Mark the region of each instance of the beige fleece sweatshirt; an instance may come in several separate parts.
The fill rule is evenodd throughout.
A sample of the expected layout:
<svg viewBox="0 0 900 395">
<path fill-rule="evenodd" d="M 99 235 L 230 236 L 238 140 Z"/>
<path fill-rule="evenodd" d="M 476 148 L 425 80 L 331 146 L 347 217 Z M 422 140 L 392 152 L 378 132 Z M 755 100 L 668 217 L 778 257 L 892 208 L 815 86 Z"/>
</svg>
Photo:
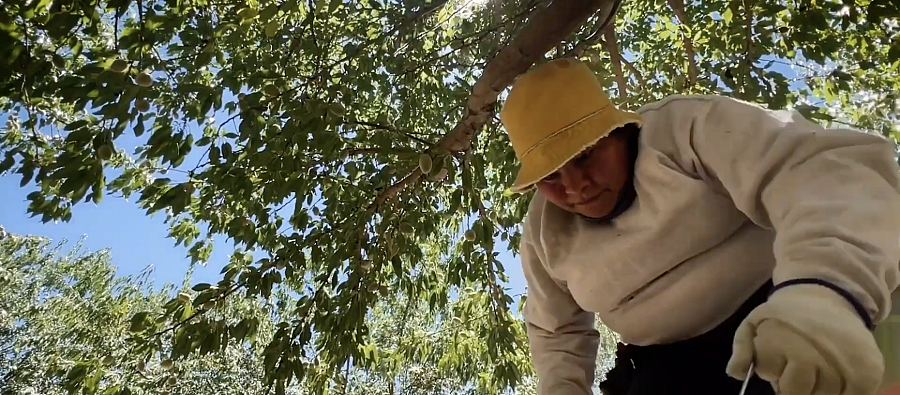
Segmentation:
<svg viewBox="0 0 900 395">
<path fill-rule="evenodd" d="M 877 322 L 883 320 L 891 309 L 890 295 L 900 281 L 900 177 L 892 143 L 880 137 L 844 129 L 825 129 L 788 111 L 771 111 L 724 96 L 675 96 L 639 109 L 643 122 L 635 171 L 636 202 L 611 224 L 589 223 L 556 207 L 537 192 L 526 215 L 521 251 L 527 289 L 525 316 L 541 395 L 590 395 L 598 338 L 593 326 L 595 311 L 607 326 L 621 335 L 624 342 L 640 345 L 666 343 L 696 336 L 713 328 L 730 316 L 751 294 L 772 277 L 776 283 L 795 278 L 821 278 L 846 288 L 860 300 Z"/>
</svg>

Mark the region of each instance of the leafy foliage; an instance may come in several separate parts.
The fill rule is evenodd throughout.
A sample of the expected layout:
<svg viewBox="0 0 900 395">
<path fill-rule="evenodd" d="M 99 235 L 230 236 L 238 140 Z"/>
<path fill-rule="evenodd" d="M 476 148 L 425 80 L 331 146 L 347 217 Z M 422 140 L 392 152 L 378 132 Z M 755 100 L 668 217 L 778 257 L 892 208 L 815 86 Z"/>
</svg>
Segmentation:
<svg viewBox="0 0 900 395">
<path fill-rule="evenodd" d="M 246 346 L 233 340 L 219 352 L 209 357 L 193 355 L 178 362 L 173 368 L 165 369 L 167 356 L 172 349 L 172 336 L 159 336 L 159 353 L 150 354 L 135 352 L 130 332 L 141 312 L 158 310 L 173 289 L 170 285 L 156 291 L 150 281 L 151 271 L 146 271 L 135 277 L 115 277 L 115 268 L 110 264 L 108 251 L 83 253 L 79 244 L 69 251 L 62 251 L 63 243 L 51 245 L 49 240 L 37 237 L 11 235 L 0 240 L 0 327 L 0 349 L 4 350 L 0 364 L 0 394 L 62 394 L 77 390 L 87 393 L 116 394 L 142 394 L 166 392 L 185 394 L 212 392 L 230 394 L 264 394 L 260 341 Z M 234 299 L 220 307 L 222 316 L 251 318 L 260 322 L 254 334 L 263 343 L 273 335 L 274 326 L 264 308 L 246 299 Z"/>
<path fill-rule="evenodd" d="M 164 212 L 175 240 L 186 246 L 195 263 L 209 259 L 212 235 L 226 234 L 237 246 L 218 284 L 203 284 L 134 318 L 135 355 L 150 356 L 163 351 L 165 338 L 171 335 L 170 357 L 179 361 L 249 343 L 259 329 L 252 315 L 219 315 L 222 304 L 236 297 L 272 304 L 277 325 L 265 344 L 261 372 L 279 394 L 301 379 L 317 392 L 347 385 L 348 365 L 365 372 L 364 382 L 392 389 L 401 373 L 385 354 L 440 362 L 434 377 L 452 376 L 482 392 L 496 392 L 518 383 L 530 371 L 523 331 L 503 286 L 506 278 L 497 254 L 503 248 L 516 249 L 528 197 L 505 194 L 515 172 L 515 159 L 499 123 L 493 119 L 466 150 L 441 150 L 440 139 L 466 113 L 465 100 L 485 64 L 548 2 L 544 0 L 277 1 L 141 0 L 30 1 L 6 1 L 0 15 L 0 104 L 9 117 L 0 137 L 0 172 L 20 174 L 23 187 L 34 186 L 28 211 L 46 221 L 71 219 L 73 205 L 111 195 L 134 198 L 147 213 Z M 897 5 L 886 0 L 680 1 L 626 1 L 613 28 L 598 32 L 596 16 L 548 56 L 579 56 L 589 61 L 622 105 L 632 108 L 674 93 L 715 93 L 733 95 L 775 108 L 793 107 L 824 123 L 841 122 L 895 137 L 899 57 Z M 407 349 L 412 343 L 377 340 L 373 310 L 404 309 L 408 301 L 442 320 L 465 319 L 466 306 L 478 306 L 486 320 L 454 334 L 465 341 L 435 331 L 428 349 Z M 415 329 L 424 331 L 436 323 L 420 322 Z"/>
<path fill-rule="evenodd" d="M 150 269 L 135 277 L 116 277 L 108 251 L 83 253 L 79 243 L 70 251 L 63 251 L 64 242 L 53 245 L 47 239 L 30 236 L 4 235 L 0 240 L 0 346 L 4 356 L 0 361 L 0 394 L 64 394 L 76 388 L 103 394 L 200 393 L 247 394 L 269 394 L 272 387 L 265 385 L 265 365 L 273 352 L 267 345 L 284 326 L 280 308 L 262 300 L 237 297 L 219 303 L 205 316 L 228 328 L 231 340 L 217 347 L 208 346 L 215 333 L 199 341 L 201 350 L 173 362 L 172 355 L 177 354 L 179 336 L 169 331 L 159 335 L 154 353 L 141 352 L 140 342 L 131 336 L 145 325 L 163 328 L 168 324 L 156 312 L 177 290 L 169 284 L 158 290 L 151 281 Z M 339 393 L 356 394 L 483 393 L 492 383 L 490 373 L 505 366 L 491 366 L 486 360 L 470 356 L 485 354 L 486 345 L 477 334 L 491 324 L 482 300 L 475 294 L 461 297 L 443 312 L 451 319 L 439 320 L 419 298 L 393 299 L 378 303 L 367 317 L 372 329 L 372 342 L 363 352 L 372 354 L 377 363 L 358 368 L 347 365 L 340 371 L 311 377 L 330 381 L 329 389 Z M 296 382 L 285 387 L 286 394 L 313 394 L 316 380 L 309 380 L 305 385 Z M 522 353 L 513 370 L 524 366 L 526 376 L 534 375 Z M 304 361 L 305 368 L 315 371 L 319 362 L 314 359 Z M 477 377 L 477 386 L 470 386 L 469 377 Z"/>
</svg>

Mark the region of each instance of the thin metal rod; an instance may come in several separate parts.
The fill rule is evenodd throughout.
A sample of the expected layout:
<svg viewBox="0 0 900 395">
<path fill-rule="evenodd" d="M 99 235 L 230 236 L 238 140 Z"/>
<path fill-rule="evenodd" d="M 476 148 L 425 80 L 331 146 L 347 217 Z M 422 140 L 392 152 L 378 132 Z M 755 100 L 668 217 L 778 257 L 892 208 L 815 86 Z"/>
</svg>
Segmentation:
<svg viewBox="0 0 900 395">
<path fill-rule="evenodd" d="M 755 365 L 753 362 L 751 362 L 746 377 L 743 382 L 741 389 L 738 395 L 744 395 L 749 384 L 750 380 L 754 373 Z"/>
</svg>

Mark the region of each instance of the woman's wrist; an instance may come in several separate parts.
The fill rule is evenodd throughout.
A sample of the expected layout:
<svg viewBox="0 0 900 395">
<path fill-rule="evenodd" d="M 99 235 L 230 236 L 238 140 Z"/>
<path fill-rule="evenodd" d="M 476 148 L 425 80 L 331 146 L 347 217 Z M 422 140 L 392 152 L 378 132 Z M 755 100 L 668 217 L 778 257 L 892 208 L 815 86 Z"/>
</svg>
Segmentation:
<svg viewBox="0 0 900 395">
<path fill-rule="evenodd" d="M 872 317 L 860 301 L 851 293 L 845 289 L 831 282 L 816 278 L 800 278 L 783 281 L 777 284 L 773 287 L 770 295 L 770 299 L 778 294 L 801 292 L 804 294 L 815 295 L 827 299 L 831 299 L 835 301 L 835 305 L 845 307 L 854 312 L 862 321 L 865 326 L 872 332 L 875 328 L 875 324 Z"/>
</svg>

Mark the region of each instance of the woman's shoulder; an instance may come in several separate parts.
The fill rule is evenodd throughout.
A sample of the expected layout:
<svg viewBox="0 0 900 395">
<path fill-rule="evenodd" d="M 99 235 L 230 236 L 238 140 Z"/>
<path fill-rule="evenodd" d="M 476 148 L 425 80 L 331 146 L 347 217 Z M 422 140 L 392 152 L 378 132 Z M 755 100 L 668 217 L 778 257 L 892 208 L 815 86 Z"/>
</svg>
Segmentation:
<svg viewBox="0 0 900 395">
<path fill-rule="evenodd" d="M 658 101 L 645 104 L 635 111 L 643 116 L 651 115 L 656 112 L 660 112 L 673 111 L 682 112 L 691 108 L 695 109 L 708 108 L 715 106 L 723 106 L 746 107 L 757 109 L 766 109 L 758 104 L 745 101 L 732 97 L 720 95 L 672 95 Z"/>
<path fill-rule="evenodd" d="M 547 204 L 546 198 L 541 195 L 539 191 L 535 190 L 530 200 L 529 205 L 523 220 L 523 235 L 526 241 L 530 242 L 531 236 L 537 234 L 539 235 L 541 231 L 541 220 L 544 210 L 544 205 Z"/>
<path fill-rule="evenodd" d="M 574 215 L 558 207 L 546 199 L 539 191 L 535 191 L 532 197 L 523 222 L 523 237 L 526 241 L 530 242 L 543 239 L 542 235 L 549 233 L 556 237 L 572 232 L 573 226 L 572 222 L 576 220 Z"/>
</svg>

